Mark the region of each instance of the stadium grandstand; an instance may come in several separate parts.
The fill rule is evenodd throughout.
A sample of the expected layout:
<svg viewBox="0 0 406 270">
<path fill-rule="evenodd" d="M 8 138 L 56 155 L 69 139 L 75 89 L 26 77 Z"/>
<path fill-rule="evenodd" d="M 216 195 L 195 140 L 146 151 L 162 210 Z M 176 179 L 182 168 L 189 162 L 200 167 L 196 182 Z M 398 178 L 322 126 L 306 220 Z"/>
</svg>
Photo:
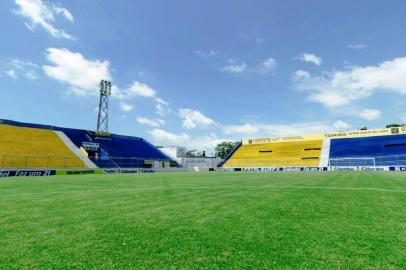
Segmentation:
<svg viewBox="0 0 406 270">
<path fill-rule="evenodd" d="M 146 168 L 171 166 L 176 166 L 176 162 L 147 141 L 141 138 L 107 133 L 100 134 L 97 132 L 85 130 L 19 122 L 8 120 L 0 120 L 0 165 L 2 169 L 9 168 Z"/>
<path fill-rule="evenodd" d="M 406 127 L 393 127 L 393 128 L 362 130 L 344 132 L 320 134 L 252 139 L 243 140 L 219 166 L 227 169 L 234 168 L 272 168 L 295 167 L 312 168 L 372 166 L 406 166 Z"/>
</svg>

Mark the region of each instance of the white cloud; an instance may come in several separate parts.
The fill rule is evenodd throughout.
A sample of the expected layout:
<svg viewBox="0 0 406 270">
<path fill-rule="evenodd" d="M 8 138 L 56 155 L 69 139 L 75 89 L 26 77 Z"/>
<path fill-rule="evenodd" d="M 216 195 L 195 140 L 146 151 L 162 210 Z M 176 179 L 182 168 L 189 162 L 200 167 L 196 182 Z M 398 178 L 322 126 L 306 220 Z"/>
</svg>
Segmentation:
<svg viewBox="0 0 406 270">
<path fill-rule="evenodd" d="M 61 29 L 57 29 L 56 27 L 52 25 L 55 21 L 55 16 L 60 14 L 67 19 L 72 22 L 74 19 L 71 13 L 65 8 L 60 5 L 51 5 L 46 3 L 41 0 L 15 0 L 15 3 L 18 7 L 18 9 L 14 11 L 14 13 L 28 19 L 28 23 L 27 21 L 25 24 L 29 30 L 34 31 L 37 26 L 42 27 L 54 37 L 57 38 L 74 39 L 72 36 Z"/>
<path fill-rule="evenodd" d="M 153 119 L 142 117 L 137 117 L 137 122 L 143 125 L 145 125 L 153 127 L 159 127 L 165 124 L 165 121 L 162 119 Z"/>
<path fill-rule="evenodd" d="M 67 49 L 48 48 L 46 52 L 46 59 L 53 65 L 45 65 L 42 67 L 46 75 L 70 86 L 70 92 L 79 95 L 98 95 L 98 85 L 102 79 L 108 80 L 112 79 L 109 69 L 109 62 L 96 59 L 92 60 L 87 59 L 79 53 L 72 52 Z"/>
<path fill-rule="evenodd" d="M 26 61 L 18 59 L 13 59 L 7 64 L 8 68 L 5 72 L 8 76 L 15 80 L 16 80 L 20 77 L 25 77 L 26 79 L 35 80 L 37 77 L 36 72 L 38 68 L 38 66 L 30 61 Z"/>
<path fill-rule="evenodd" d="M 268 73 L 272 71 L 277 68 L 278 64 L 276 59 L 271 57 L 263 61 L 259 67 L 259 72 L 262 73 Z"/>
<path fill-rule="evenodd" d="M 320 66 L 322 63 L 322 58 L 315 55 L 316 54 L 308 53 L 303 53 L 296 57 L 296 59 L 300 59 L 299 60 L 315 64 L 315 65 Z"/>
<path fill-rule="evenodd" d="M 116 86 L 112 85 L 112 96 L 118 99 L 123 100 L 127 100 L 139 97 L 142 97 L 152 99 L 155 103 L 156 113 L 162 117 L 169 113 L 170 111 L 168 102 L 158 96 L 157 95 L 157 91 L 151 87 L 144 83 L 138 81 L 134 81 L 128 88 L 120 89 Z"/>
<path fill-rule="evenodd" d="M 167 105 L 169 105 L 169 103 L 161 98 L 160 97 L 156 97 L 155 100 L 158 104 Z"/>
<path fill-rule="evenodd" d="M 321 76 L 315 77 L 307 77 L 295 81 L 295 85 L 297 89 L 302 90 L 308 94 L 308 99 L 314 101 L 319 102 L 328 107 L 338 107 L 350 104 L 351 102 L 371 96 L 376 91 L 381 90 L 392 91 L 402 95 L 406 95 L 406 57 L 401 58 L 396 58 L 392 60 L 381 63 L 375 66 L 369 66 L 361 67 L 355 66 L 346 71 L 323 72 Z"/>
<path fill-rule="evenodd" d="M 94 96 L 99 94 L 98 87 L 101 80 L 113 80 L 109 68 L 109 61 L 105 60 L 103 61 L 96 59 L 88 59 L 79 53 L 72 52 L 67 49 L 48 48 L 46 52 L 46 58 L 51 64 L 42 67 L 46 75 L 69 86 L 68 91 L 73 94 L 81 96 Z M 119 104 L 120 109 L 126 112 L 131 111 L 134 107 L 130 102 L 130 100 L 140 97 L 151 99 L 155 103 L 156 113 L 161 116 L 163 116 L 170 112 L 169 103 L 157 95 L 156 90 L 144 83 L 134 80 L 128 88 L 121 89 L 115 84 L 112 85 L 112 97 L 121 101 Z"/>
<path fill-rule="evenodd" d="M 74 22 L 74 18 L 70 11 L 63 7 L 62 5 L 58 4 L 53 6 L 53 10 L 54 10 L 56 14 L 62 14 L 65 18 L 71 22 Z"/>
<path fill-rule="evenodd" d="M 308 99 L 309 100 L 321 103 L 326 106 L 332 108 L 340 107 L 346 105 L 350 103 L 350 100 L 346 97 L 345 96 L 338 93 L 326 91 L 322 91 L 318 93 L 315 93 L 309 96 Z"/>
<path fill-rule="evenodd" d="M 266 74 L 273 71 L 274 70 L 278 67 L 278 63 L 276 59 L 272 57 L 269 57 L 260 63 L 256 65 L 248 66 L 245 62 L 236 60 L 237 59 L 228 59 L 226 65 L 220 68 L 220 70 L 224 72 L 235 73 L 251 72 L 255 73 Z"/>
<path fill-rule="evenodd" d="M 193 52 L 195 53 L 195 54 L 202 58 L 209 58 L 214 56 L 218 53 L 217 52 L 213 50 L 206 51 L 198 50 L 197 50 Z"/>
<path fill-rule="evenodd" d="M 16 71 L 11 69 L 12 70 L 6 70 L 5 73 L 7 75 L 13 79 L 13 80 L 17 80 L 18 79 L 18 75 L 17 75 Z"/>
<path fill-rule="evenodd" d="M 247 64 L 244 62 L 238 62 L 237 60 L 233 59 L 229 59 L 227 62 L 229 63 L 219 69 L 224 72 L 235 73 L 241 73 L 247 70 Z"/>
<path fill-rule="evenodd" d="M 214 154 L 215 147 L 220 143 L 224 141 L 229 141 L 229 139 L 223 138 L 218 137 L 215 133 L 210 133 L 205 135 L 193 137 L 188 141 L 185 144 L 188 149 L 196 149 L 200 151 L 206 151 L 206 154 L 209 155 Z"/>
<path fill-rule="evenodd" d="M 119 104 L 120 109 L 125 112 L 129 112 L 134 109 L 134 106 L 128 103 L 121 101 Z"/>
<path fill-rule="evenodd" d="M 301 81 L 299 80 L 309 79 L 311 76 L 309 72 L 304 70 L 298 70 L 294 72 L 292 76 L 292 80 L 295 81 Z"/>
<path fill-rule="evenodd" d="M 356 44 L 352 44 L 348 45 L 348 48 L 356 50 L 361 50 L 366 48 L 366 44 L 358 43 Z"/>
<path fill-rule="evenodd" d="M 359 113 L 359 117 L 368 121 L 372 121 L 376 120 L 380 118 L 382 114 L 381 111 L 380 111 L 376 109 L 365 109 L 360 112 Z"/>
<path fill-rule="evenodd" d="M 223 133 L 228 135 L 235 134 L 242 134 L 249 137 L 277 136 L 294 135 L 329 132 L 335 130 L 332 124 L 325 122 L 306 122 L 302 123 L 280 124 L 249 123 L 246 123 L 242 125 L 226 125 L 222 126 Z"/>
<path fill-rule="evenodd" d="M 200 136 L 192 137 L 186 133 L 182 132 L 183 133 L 174 133 L 170 132 L 160 129 L 156 128 L 149 132 L 151 133 L 152 139 L 156 144 L 168 146 L 169 145 L 183 146 L 189 149 L 195 149 L 201 151 L 205 151 L 209 154 L 215 153 L 213 152 L 217 144 L 228 139 L 220 138 L 212 132 L 208 134 Z"/>
<path fill-rule="evenodd" d="M 38 65 L 33 63 L 32 62 L 18 59 L 13 59 L 12 61 L 11 59 L 10 65 L 11 65 L 16 68 L 22 70 L 27 68 L 31 68 L 35 69 L 38 68 Z"/>
<path fill-rule="evenodd" d="M 133 86 L 138 84 L 143 85 L 145 85 L 137 81 L 134 81 L 129 87 L 125 88 L 120 88 L 116 85 L 112 85 L 112 91 L 111 93 L 113 97 L 118 99 L 121 100 L 128 100 L 134 98 L 134 97 L 145 96 L 145 93 L 142 94 L 143 91 L 142 90 L 140 95 L 139 90 L 136 89 L 138 88 Z M 153 96 L 156 94 L 154 93 L 152 96 Z"/>
<path fill-rule="evenodd" d="M 257 133 L 260 129 L 260 128 L 254 125 L 247 123 L 246 124 L 240 125 L 227 125 L 223 127 L 223 132 L 226 134 L 253 134 Z"/>
<path fill-rule="evenodd" d="M 182 120 L 182 126 L 186 128 L 190 129 L 198 127 L 207 127 L 214 124 L 213 120 L 207 117 L 200 112 L 199 111 L 187 108 L 185 108 L 179 110 L 179 116 Z"/>
<path fill-rule="evenodd" d="M 346 122 L 345 122 L 341 120 L 337 120 L 337 121 L 333 123 L 334 128 L 335 128 L 339 131 L 344 131 L 349 129 L 350 127 L 351 129 L 351 125 Z"/>
<path fill-rule="evenodd" d="M 175 144 L 176 145 L 180 145 L 185 146 L 186 142 L 190 140 L 190 136 L 188 134 L 184 133 L 177 134 L 173 133 L 160 129 L 156 128 L 158 129 L 153 129 L 150 133 L 155 141 L 159 143 L 160 144 L 167 145 L 171 145 Z"/>
<path fill-rule="evenodd" d="M 128 88 L 122 89 L 112 87 L 112 96 L 118 99 L 123 100 L 127 100 L 140 97 L 152 99 L 155 104 L 155 113 L 161 117 L 165 116 L 170 112 L 169 103 L 158 96 L 156 90 L 155 90 L 146 84 L 136 81 Z"/>
<path fill-rule="evenodd" d="M 163 117 L 169 113 L 170 112 L 172 111 L 170 109 L 168 103 L 162 103 L 156 102 L 155 107 L 156 114 L 162 117 Z"/>
<path fill-rule="evenodd" d="M 36 80 L 37 78 L 36 73 L 32 71 L 27 71 L 25 74 L 26 78 L 32 80 Z"/>
<path fill-rule="evenodd" d="M 113 84 L 112 83 L 111 90 L 111 96 L 114 98 L 121 99 L 121 100 L 125 99 L 124 95 L 123 95 L 122 91 L 117 85 Z"/>
<path fill-rule="evenodd" d="M 126 90 L 126 96 L 129 97 L 135 97 L 139 96 L 144 97 L 155 97 L 157 92 L 146 84 L 136 81 L 134 81 L 130 87 Z"/>
</svg>

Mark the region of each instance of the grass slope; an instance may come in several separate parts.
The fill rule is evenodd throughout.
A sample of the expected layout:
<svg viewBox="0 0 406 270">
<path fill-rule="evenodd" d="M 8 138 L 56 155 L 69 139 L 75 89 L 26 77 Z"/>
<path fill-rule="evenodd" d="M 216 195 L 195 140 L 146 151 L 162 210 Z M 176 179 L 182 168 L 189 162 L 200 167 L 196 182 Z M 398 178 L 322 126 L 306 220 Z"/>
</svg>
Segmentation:
<svg viewBox="0 0 406 270">
<path fill-rule="evenodd" d="M 406 175 L 402 173 L 373 173 L 357 172 L 317 173 L 241 173 L 182 173 L 123 175 L 106 175 L 33 178 L 17 178 L 0 181 L 0 269 L 7 269 L 116 268 L 127 269 L 266 269 L 335 269 L 339 268 L 406 269 Z"/>
</svg>

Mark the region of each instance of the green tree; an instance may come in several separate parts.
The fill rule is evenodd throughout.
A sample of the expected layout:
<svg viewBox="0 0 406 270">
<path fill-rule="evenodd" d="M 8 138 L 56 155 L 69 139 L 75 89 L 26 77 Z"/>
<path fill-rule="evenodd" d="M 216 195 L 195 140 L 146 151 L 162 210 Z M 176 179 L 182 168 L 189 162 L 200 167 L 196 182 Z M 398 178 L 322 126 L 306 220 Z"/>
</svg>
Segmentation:
<svg viewBox="0 0 406 270">
<path fill-rule="evenodd" d="M 186 157 L 201 157 L 202 155 L 203 154 L 195 149 L 193 149 L 191 150 L 186 151 Z"/>
<path fill-rule="evenodd" d="M 401 124 L 395 123 L 391 123 L 393 124 L 388 124 L 387 123 L 386 128 L 396 127 L 400 127 L 405 126 L 405 123 Z"/>
<path fill-rule="evenodd" d="M 232 151 L 239 143 L 240 142 L 223 141 L 216 146 L 215 151 L 215 156 L 218 157 L 225 159 Z"/>
</svg>

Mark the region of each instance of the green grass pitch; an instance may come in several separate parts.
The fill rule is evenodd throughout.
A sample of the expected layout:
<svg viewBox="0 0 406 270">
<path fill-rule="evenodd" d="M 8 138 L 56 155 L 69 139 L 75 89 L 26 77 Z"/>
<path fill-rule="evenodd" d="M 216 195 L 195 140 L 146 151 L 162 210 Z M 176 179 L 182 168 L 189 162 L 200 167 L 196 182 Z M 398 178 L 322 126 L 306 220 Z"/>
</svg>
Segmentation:
<svg viewBox="0 0 406 270">
<path fill-rule="evenodd" d="M 331 172 L 219 173 L 157 173 L 153 174 L 64 176 L 29 178 L 16 178 L 0 181 L 0 269 L 242 269 L 406 269 L 406 174 L 400 173 L 353 172 Z"/>
</svg>

